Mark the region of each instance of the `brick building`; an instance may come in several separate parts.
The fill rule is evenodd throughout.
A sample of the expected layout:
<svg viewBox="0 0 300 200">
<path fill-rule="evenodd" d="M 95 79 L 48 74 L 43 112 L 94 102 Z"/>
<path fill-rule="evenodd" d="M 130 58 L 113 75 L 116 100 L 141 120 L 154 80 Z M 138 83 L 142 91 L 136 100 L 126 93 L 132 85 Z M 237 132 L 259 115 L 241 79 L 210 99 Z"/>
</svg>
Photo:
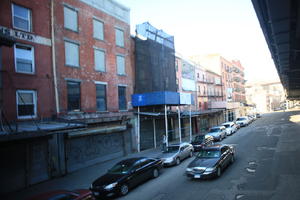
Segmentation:
<svg viewBox="0 0 300 200">
<path fill-rule="evenodd" d="M 6 47 L 2 47 L 3 102 L 3 118 L 9 122 L 14 121 L 50 118 L 55 114 L 54 93 L 53 83 L 51 43 L 51 24 L 49 8 L 50 4 L 50 0 L 32 1 L 24 1 L 20 0 L 12 1 L 6 0 L 0 2 L 0 32 L 5 35 L 13 37 L 16 42 L 12 48 Z"/>
<path fill-rule="evenodd" d="M 246 82 L 244 78 L 244 68 L 241 64 L 239 60 L 233 60 L 232 63 L 232 68 L 233 86 L 234 90 L 233 91 L 233 101 L 236 102 L 240 102 L 244 103 L 246 102 L 245 91 L 245 82 Z"/>
<path fill-rule="evenodd" d="M 1 122 L 6 126 L 0 128 L 0 155 L 6 161 L 2 166 L 0 176 L 5 178 L 0 181 L 5 187 L 1 188 L 0 193 L 14 191 L 45 180 L 68 173 L 87 166 L 125 155 L 134 150 L 135 122 L 133 118 L 131 102 L 134 80 L 134 41 L 130 35 L 129 9 L 113 0 L 64 0 L 41 0 L 37 1 L 23 0 L 2 0 L 0 4 L 0 32 L 2 43 L 2 36 L 15 38 L 15 43 L 12 48 L 1 45 L 1 78 L 3 99 Z M 11 184 L 3 183 L 9 179 Z"/>
</svg>

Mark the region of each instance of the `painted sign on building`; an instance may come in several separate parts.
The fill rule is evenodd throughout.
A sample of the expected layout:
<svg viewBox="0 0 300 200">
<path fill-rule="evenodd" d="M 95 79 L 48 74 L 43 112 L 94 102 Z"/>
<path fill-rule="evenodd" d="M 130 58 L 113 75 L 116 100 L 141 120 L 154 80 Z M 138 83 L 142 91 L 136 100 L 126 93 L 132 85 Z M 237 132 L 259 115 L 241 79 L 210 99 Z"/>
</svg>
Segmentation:
<svg viewBox="0 0 300 200">
<path fill-rule="evenodd" d="M 25 32 L 17 30 L 10 29 L 6 27 L 0 26 L 0 33 L 2 33 L 4 35 L 9 36 L 14 38 L 31 42 L 45 45 L 50 46 L 51 46 L 51 40 L 48 38 L 43 37 L 35 35 Z"/>
</svg>

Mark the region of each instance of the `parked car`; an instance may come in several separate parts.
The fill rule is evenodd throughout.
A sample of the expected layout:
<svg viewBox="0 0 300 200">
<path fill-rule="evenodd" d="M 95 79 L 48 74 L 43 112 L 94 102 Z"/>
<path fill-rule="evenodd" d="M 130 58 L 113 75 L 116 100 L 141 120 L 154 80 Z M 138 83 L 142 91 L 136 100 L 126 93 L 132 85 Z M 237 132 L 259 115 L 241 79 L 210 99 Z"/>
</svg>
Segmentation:
<svg viewBox="0 0 300 200">
<path fill-rule="evenodd" d="M 162 167 L 162 160 L 160 159 L 141 157 L 136 158 L 131 158 L 123 160 L 118 163 L 108 170 L 108 172 L 94 181 L 91 185 L 90 189 L 94 197 L 99 198 L 110 197 L 116 195 L 126 195 L 129 191 L 131 189 L 147 180 L 151 178 L 155 178 L 159 176 L 159 171 Z"/>
<path fill-rule="evenodd" d="M 90 191 L 86 189 L 79 189 L 77 190 L 72 191 L 64 190 L 57 190 L 44 193 L 42 193 L 27 200 L 91 200 L 93 199 L 91 191 Z"/>
<path fill-rule="evenodd" d="M 193 144 L 194 152 L 200 151 L 203 147 L 210 145 L 212 145 L 214 140 L 214 138 L 212 136 L 208 135 L 199 135 L 194 138 L 195 139 L 191 142 L 192 146 Z"/>
<path fill-rule="evenodd" d="M 226 134 L 229 135 L 230 135 L 236 132 L 237 130 L 236 124 L 233 122 L 225 122 L 227 123 L 223 123 L 222 126 L 225 126 Z"/>
<path fill-rule="evenodd" d="M 165 151 L 164 150 L 160 156 L 159 156 L 163 161 L 163 165 L 166 166 L 179 165 L 182 160 L 188 157 L 192 157 L 194 149 L 192 145 L 188 143 L 182 143 L 180 144 L 173 144 L 167 147 Z"/>
<path fill-rule="evenodd" d="M 249 125 L 249 120 L 247 116 L 242 116 L 244 117 L 240 117 L 236 119 L 236 124 L 238 124 L 242 127 Z"/>
<path fill-rule="evenodd" d="M 256 113 L 256 118 L 261 118 L 261 114 L 260 113 Z"/>
<path fill-rule="evenodd" d="M 226 130 L 224 129 L 227 129 L 223 126 L 217 126 L 210 128 L 209 132 L 206 134 L 212 136 L 214 139 L 214 141 L 220 141 L 224 138 L 226 137 Z"/>
<path fill-rule="evenodd" d="M 235 152 L 234 147 L 230 145 L 222 145 L 218 144 L 220 145 L 216 145 L 203 148 L 202 150 L 197 153 L 195 159 L 190 163 L 186 169 L 186 173 L 187 177 L 198 179 L 199 178 L 205 179 L 206 178 L 220 177 L 222 173 L 222 172 L 229 164 L 234 162 L 235 158 L 234 156 Z"/>
<path fill-rule="evenodd" d="M 256 116 L 255 115 L 248 115 L 249 122 L 252 123 L 254 120 L 255 122 Z"/>
</svg>

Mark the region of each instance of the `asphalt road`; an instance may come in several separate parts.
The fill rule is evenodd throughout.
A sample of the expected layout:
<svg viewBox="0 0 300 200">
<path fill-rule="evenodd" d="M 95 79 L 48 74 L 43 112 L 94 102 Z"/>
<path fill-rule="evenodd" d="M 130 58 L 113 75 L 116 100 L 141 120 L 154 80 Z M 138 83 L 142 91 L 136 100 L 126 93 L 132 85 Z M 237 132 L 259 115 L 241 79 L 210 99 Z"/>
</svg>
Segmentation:
<svg viewBox="0 0 300 200">
<path fill-rule="evenodd" d="M 195 199 L 212 200 L 236 199 L 243 200 L 247 199 L 280 200 L 300 200 L 300 111 L 291 111 L 289 112 L 278 112 L 264 115 L 248 126 L 240 129 L 237 133 L 224 139 L 221 143 L 231 144 L 236 147 L 236 159 L 234 164 L 230 166 L 225 170 L 220 178 L 212 180 L 190 180 L 184 174 L 186 166 L 194 159 L 190 158 L 182 162 L 179 166 L 164 168 L 158 178 L 150 180 L 134 189 L 126 196 L 118 199 L 131 200 L 182 200 L 186 199 L 191 200 Z"/>
</svg>

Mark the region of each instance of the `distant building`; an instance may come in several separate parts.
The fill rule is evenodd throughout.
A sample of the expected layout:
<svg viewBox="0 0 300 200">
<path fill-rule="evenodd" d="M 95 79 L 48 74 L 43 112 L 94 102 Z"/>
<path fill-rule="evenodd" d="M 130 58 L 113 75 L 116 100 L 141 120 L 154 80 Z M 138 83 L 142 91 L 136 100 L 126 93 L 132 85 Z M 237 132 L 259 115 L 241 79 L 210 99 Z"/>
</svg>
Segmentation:
<svg viewBox="0 0 300 200">
<path fill-rule="evenodd" d="M 247 104 L 255 106 L 254 107 L 254 112 L 259 112 L 264 113 L 273 111 L 281 108 L 282 104 L 286 101 L 284 90 L 282 84 L 279 82 L 273 82 L 269 83 L 259 83 L 247 84 L 246 87 L 246 94 Z"/>
<path fill-rule="evenodd" d="M 210 54 L 208 55 L 199 55 L 191 56 L 190 59 L 199 65 L 201 65 L 208 69 L 212 73 L 213 73 L 217 76 L 221 77 L 221 82 L 222 90 L 221 88 L 222 96 L 222 102 L 218 101 L 221 99 L 210 99 L 208 109 L 224 109 L 224 115 L 226 121 L 233 121 L 237 117 L 245 114 L 245 111 L 241 103 L 245 103 L 245 97 L 244 92 L 245 94 L 244 85 L 245 82 L 244 77 L 244 69 L 239 61 L 230 61 L 226 59 L 219 54 Z M 211 89 L 208 88 L 208 92 L 212 93 Z"/>
</svg>

